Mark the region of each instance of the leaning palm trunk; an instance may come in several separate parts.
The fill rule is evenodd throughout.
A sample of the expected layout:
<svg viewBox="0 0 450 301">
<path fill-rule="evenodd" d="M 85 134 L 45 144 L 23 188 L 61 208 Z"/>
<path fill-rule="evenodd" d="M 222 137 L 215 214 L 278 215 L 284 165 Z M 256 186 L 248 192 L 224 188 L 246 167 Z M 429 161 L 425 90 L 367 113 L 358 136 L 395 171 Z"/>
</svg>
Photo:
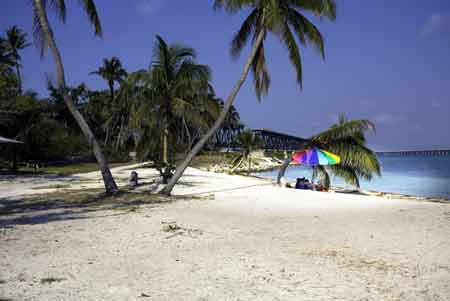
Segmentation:
<svg viewBox="0 0 450 301">
<path fill-rule="evenodd" d="M 281 184 L 281 180 L 284 176 L 287 169 L 292 159 L 288 158 L 284 160 L 283 163 L 280 168 L 277 177 L 277 184 L 279 185 Z"/>
<path fill-rule="evenodd" d="M 258 50 L 262 44 L 266 33 L 262 30 L 258 34 L 250 55 L 246 63 L 239 79 L 231 93 L 228 97 L 220 114 L 218 118 L 212 127 L 200 140 L 193 148 L 188 154 L 184 161 L 177 168 L 175 173 L 165 188 L 160 192 L 169 196 L 173 188 L 193 159 L 203 147 L 205 144 L 214 134 L 220 127 L 226 118 L 231 108 L 240 89 L 244 83 L 247 77 L 254 59 Z"/>
<path fill-rule="evenodd" d="M 63 95 L 64 101 L 70 112 L 77 122 L 91 147 L 99 165 L 102 175 L 106 191 L 110 193 L 118 192 L 118 188 L 110 171 L 106 160 L 98 143 L 89 126 L 74 104 L 67 92 L 63 66 L 61 56 L 58 49 L 51 29 L 49 24 L 47 15 L 44 8 L 42 0 L 34 0 L 37 15 L 41 24 L 43 33 L 50 49 L 56 65 L 57 80 L 57 84 L 60 90 Z"/>
</svg>

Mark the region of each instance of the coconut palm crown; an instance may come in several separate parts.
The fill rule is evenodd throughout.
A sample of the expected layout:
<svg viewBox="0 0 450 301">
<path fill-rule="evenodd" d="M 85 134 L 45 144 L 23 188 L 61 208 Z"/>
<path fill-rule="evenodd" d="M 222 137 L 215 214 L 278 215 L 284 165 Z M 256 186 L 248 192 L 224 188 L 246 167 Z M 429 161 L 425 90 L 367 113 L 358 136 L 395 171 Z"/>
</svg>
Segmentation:
<svg viewBox="0 0 450 301">
<path fill-rule="evenodd" d="M 4 51 L 9 55 L 11 64 L 15 66 L 16 70 L 17 79 L 18 79 L 19 91 L 21 94 L 22 88 L 22 81 L 20 69 L 21 67 L 21 56 L 19 52 L 24 49 L 30 46 L 31 44 L 27 42 L 27 35 L 22 29 L 17 26 L 12 26 L 6 30 L 6 37 L 0 41 L 2 45 Z"/>
<path fill-rule="evenodd" d="M 318 29 L 303 13 L 308 12 L 318 16 L 327 18 L 334 21 L 336 17 L 336 5 L 334 0 L 222 0 L 216 0 L 214 6 L 217 9 L 223 8 L 230 14 L 236 13 L 246 8 L 250 9 L 250 13 L 234 36 L 231 43 L 230 53 L 233 58 L 238 58 L 246 45 L 251 40 L 253 44 L 257 39 L 258 34 L 264 34 L 264 39 L 260 44 L 255 57 L 252 63 L 251 68 L 253 75 L 256 94 L 259 99 L 268 92 L 270 84 L 270 76 L 267 68 L 264 41 L 268 32 L 276 36 L 287 49 L 291 63 L 296 73 L 297 82 L 302 88 L 303 79 L 301 53 L 297 39 L 303 47 L 308 43 L 312 44 L 320 53 L 323 58 L 325 58 L 324 38 Z"/>
<path fill-rule="evenodd" d="M 127 74 L 126 70 L 122 66 L 120 59 L 116 57 L 112 57 L 111 59 L 106 59 L 108 58 L 103 59 L 103 65 L 96 70 L 89 74 L 94 74 L 99 76 L 106 80 L 108 84 L 110 90 L 111 100 L 113 103 L 115 95 L 114 86 L 115 82 L 121 82 Z"/>
<path fill-rule="evenodd" d="M 171 45 L 167 44 L 161 36 L 157 35 L 154 50 L 154 55 L 149 75 L 154 98 L 159 109 L 158 112 L 161 122 L 163 146 L 163 152 L 162 159 L 164 163 L 168 163 L 168 142 L 169 130 L 175 117 L 184 115 L 185 118 L 191 118 L 194 122 L 198 115 L 192 101 L 195 99 L 198 104 L 200 94 L 207 95 L 210 88 L 211 72 L 210 68 L 205 65 L 197 64 L 195 61 L 197 55 L 194 49 L 187 46 L 175 44 Z"/>
</svg>

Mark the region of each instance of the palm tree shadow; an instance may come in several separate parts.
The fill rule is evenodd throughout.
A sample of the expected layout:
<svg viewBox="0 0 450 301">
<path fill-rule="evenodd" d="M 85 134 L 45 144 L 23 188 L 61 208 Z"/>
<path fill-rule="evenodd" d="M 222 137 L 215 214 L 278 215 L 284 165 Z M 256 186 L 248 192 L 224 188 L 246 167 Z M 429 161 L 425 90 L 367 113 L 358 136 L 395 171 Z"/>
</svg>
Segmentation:
<svg viewBox="0 0 450 301">
<path fill-rule="evenodd" d="M 64 195 L 45 195 L 32 198 L 14 199 L 0 199 L 0 228 L 11 228 L 18 225 L 29 225 L 44 224 L 52 222 L 82 219 L 101 218 L 122 215 L 136 210 L 142 206 L 147 206 L 170 203 L 176 199 L 158 195 L 153 195 L 131 192 L 121 192 L 117 194 L 111 195 L 103 193 L 93 192 L 86 194 L 86 192 L 64 192 Z M 103 214 L 97 214 L 100 212 L 106 212 Z"/>
</svg>

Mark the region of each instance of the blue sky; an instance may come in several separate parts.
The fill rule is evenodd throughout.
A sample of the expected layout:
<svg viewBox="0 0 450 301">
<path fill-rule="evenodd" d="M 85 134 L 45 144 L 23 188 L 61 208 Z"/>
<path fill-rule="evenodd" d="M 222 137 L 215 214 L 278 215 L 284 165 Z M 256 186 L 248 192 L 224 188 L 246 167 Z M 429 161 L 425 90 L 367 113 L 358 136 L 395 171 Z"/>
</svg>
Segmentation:
<svg viewBox="0 0 450 301">
<path fill-rule="evenodd" d="M 325 129 L 335 121 L 339 113 L 344 113 L 350 118 L 367 118 L 376 123 L 377 133 L 369 138 L 370 147 L 381 150 L 450 148 L 450 0 L 415 1 L 409 0 L 382 0 L 378 1 L 338 0 L 338 17 L 334 23 L 311 17 L 326 38 L 326 62 L 311 47 L 302 49 L 304 73 L 304 87 L 301 92 L 295 82 L 295 76 L 284 48 L 273 37 L 269 37 L 266 50 L 272 81 L 269 95 L 260 103 L 256 99 L 250 77 L 238 96 L 236 105 L 246 125 L 253 128 L 267 128 L 306 137 Z M 218 95 L 225 99 L 238 77 L 249 49 L 239 61 L 232 61 L 229 55 L 229 46 L 232 35 L 239 27 L 247 12 L 232 16 L 212 9 L 212 1 L 159 0 L 97 1 L 104 32 L 103 39 L 94 38 L 92 30 L 76 1 L 66 1 L 69 9 L 67 24 L 61 25 L 51 14 L 51 19 L 64 62 L 68 81 L 72 86 L 84 82 L 92 89 L 106 88 L 105 82 L 89 73 L 100 65 L 104 57 L 118 56 L 129 71 L 145 68 L 150 64 L 155 34 L 159 34 L 170 43 L 181 43 L 194 47 L 198 52 L 198 61 L 213 68 L 213 84 Z M 38 52 L 33 46 L 23 52 L 24 78 L 25 88 L 35 90 L 45 96 L 45 79 L 55 72 L 50 56 L 41 61 Z M 18 25 L 31 34 L 32 14 L 29 0 L 3 0 L 0 15 L 0 31 L 4 32 L 8 26 Z"/>
</svg>

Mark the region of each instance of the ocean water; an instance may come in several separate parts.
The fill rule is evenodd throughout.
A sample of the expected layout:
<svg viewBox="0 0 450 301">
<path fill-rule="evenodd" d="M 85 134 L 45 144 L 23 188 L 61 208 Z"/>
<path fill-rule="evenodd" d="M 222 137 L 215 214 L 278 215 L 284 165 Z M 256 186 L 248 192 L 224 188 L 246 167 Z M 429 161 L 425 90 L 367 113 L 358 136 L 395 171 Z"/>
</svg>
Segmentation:
<svg viewBox="0 0 450 301">
<path fill-rule="evenodd" d="M 376 177 L 371 181 L 361 180 L 360 185 L 362 190 L 373 190 L 383 192 L 399 193 L 418 196 L 444 198 L 450 199 L 450 156 L 408 156 L 386 155 L 378 155 L 380 161 L 382 166 L 382 173 L 381 177 Z M 290 166 L 287 171 L 285 176 L 291 181 L 295 181 L 297 177 L 306 177 L 310 179 L 312 174 L 310 167 L 302 166 Z M 331 178 L 331 182 L 332 186 L 351 188 L 352 186 L 346 184 L 339 178 Z M 258 173 L 255 175 L 276 179 L 279 170 Z"/>
</svg>

